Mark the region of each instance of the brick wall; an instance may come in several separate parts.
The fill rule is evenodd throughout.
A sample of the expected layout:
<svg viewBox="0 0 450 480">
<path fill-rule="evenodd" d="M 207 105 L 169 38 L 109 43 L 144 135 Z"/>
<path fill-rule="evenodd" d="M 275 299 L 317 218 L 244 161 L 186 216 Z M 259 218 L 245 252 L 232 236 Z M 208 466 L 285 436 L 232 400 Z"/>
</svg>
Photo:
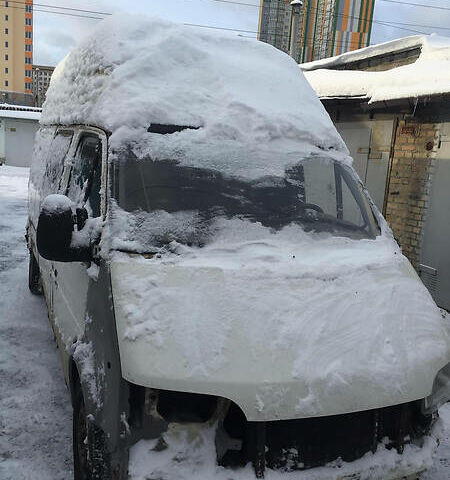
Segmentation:
<svg viewBox="0 0 450 480">
<path fill-rule="evenodd" d="M 397 240 L 402 248 L 403 252 L 409 259 L 416 269 L 419 263 L 422 232 L 429 199 L 430 184 L 439 137 L 439 125 L 435 124 L 406 121 L 400 121 L 397 131 L 395 140 L 391 174 L 386 207 L 386 218 L 392 229 Z"/>
</svg>

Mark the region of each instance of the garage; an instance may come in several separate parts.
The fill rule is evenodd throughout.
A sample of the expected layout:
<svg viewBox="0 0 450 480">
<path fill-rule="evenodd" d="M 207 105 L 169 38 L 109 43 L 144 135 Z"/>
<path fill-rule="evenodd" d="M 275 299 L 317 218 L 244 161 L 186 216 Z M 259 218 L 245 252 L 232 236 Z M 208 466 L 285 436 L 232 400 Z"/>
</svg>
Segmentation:
<svg viewBox="0 0 450 480">
<path fill-rule="evenodd" d="M 42 109 L 27 107 L 0 105 L 0 164 L 21 167 L 29 167 L 31 163 L 35 135 L 39 127 L 39 121 Z"/>
</svg>

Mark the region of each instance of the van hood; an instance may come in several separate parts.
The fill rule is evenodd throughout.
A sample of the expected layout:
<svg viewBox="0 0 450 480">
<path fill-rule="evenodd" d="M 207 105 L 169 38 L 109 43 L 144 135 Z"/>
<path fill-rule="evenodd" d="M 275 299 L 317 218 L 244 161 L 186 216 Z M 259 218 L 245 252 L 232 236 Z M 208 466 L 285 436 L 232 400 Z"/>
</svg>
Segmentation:
<svg viewBox="0 0 450 480">
<path fill-rule="evenodd" d="M 342 414 L 394 405 L 425 398 L 431 393 L 434 379 L 438 371 L 449 362 L 449 329 L 428 292 L 392 239 L 383 236 L 373 240 L 353 240 L 341 238 L 318 238 L 305 249 L 305 245 L 283 245 L 266 241 L 191 249 L 148 259 L 135 255 L 115 253 L 111 263 L 112 288 L 123 377 L 130 382 L 152 388 L 217 395 L 233 400 L 243 411 L 249 421 L 266 421 Z"/>
</svg>

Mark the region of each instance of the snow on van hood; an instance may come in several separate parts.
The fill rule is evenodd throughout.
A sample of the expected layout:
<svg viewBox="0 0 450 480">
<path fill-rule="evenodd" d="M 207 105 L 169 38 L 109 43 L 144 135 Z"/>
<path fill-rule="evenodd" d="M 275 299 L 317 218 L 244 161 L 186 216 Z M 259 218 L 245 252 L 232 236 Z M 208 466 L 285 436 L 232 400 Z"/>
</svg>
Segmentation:
<svg viewBox="0 0 450 480">
<path fill-rule="evenodd" d="M 285 232 L 262 240 L 242 242 L 230 240 L 200 249 L 186 248 L 178 255 L 162 255 L 151 259 L 115 253 L 111 264 L 112 284 L 123 376 L 129 381 L 149 387 L 218 395 L 231 399 L 240 406 L 249 420 L 272 420 L 342 414 L 412 401 L 429 396 L 437 372 L 449 362 L 449 329 L 429 294 L 392 239 L 386 236 L 360 241 L 306 233 L 296 242 Z"/>
<path fill-rule="evenodd" d="M 272 152 L 272 164 L 283 162 L 285 157 L 276 153 L 295 154 L 297 160 L 324 150 L 338 152 L 342 161 L 350 162 L 347 150 L 325 110 L 295 62 L 287 55 L 264 43 L 254 40 L 173 23 L 155 18 L 120 14 L 106 19 L 61 62 L 54 72 L 43 109 L 41 124 L 90 124 L 112 131 L 111 143 L 112 149 L 131 143 L 142 144 L 148 142 L 154 146 L 148 151 L 154 159 L 183 158 L 200 159 L 217 155 L 216 170 L 228 162 L 229 156 L 222 152 L 241 147 L 244 151 L 265 150 Z M 146 132 L 151 123 L 202 127 L 197 130 L 187 130 L 169 135 L 161 135 Z"/>
</svg>

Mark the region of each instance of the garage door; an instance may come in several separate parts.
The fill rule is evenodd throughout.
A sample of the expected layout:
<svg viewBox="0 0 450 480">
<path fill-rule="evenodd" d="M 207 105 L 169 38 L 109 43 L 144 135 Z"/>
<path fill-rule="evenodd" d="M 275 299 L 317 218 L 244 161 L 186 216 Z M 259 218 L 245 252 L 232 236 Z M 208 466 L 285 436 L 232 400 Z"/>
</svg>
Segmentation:
<svg viewBox="0 0 450 480">
<path fill-rule="evenodd" d="M 29 167 L 31 163 L 35 135 L 39 126 L 37 121 L 33 121 L 10 119 L 5 119 L 5 163 L 8 165 L 24 167 Z"/>
<path fill-rule="evenodd" d="M 386 121 L 374 122 L 368 121 L 363 123 L 349 122 L 336 123 L 336 127 L 344 140 L 354 161 L 354 167 L 363 182 L 367 188 L 374 202 L 381 212 L 383 210 L 389 162 L 390 144 L 392 135 L 393 121 Z"/>
<path fill-rule="evenodd" d="M 441 142 L 437 155 L 435 171 L 433 177 L 430 200 L 425 223 L 421 253 L 420 276 L 439 306 L 450 311 L 450 188 L 450 124 L 446 124 L 442 131 Z"/>
</svg>

